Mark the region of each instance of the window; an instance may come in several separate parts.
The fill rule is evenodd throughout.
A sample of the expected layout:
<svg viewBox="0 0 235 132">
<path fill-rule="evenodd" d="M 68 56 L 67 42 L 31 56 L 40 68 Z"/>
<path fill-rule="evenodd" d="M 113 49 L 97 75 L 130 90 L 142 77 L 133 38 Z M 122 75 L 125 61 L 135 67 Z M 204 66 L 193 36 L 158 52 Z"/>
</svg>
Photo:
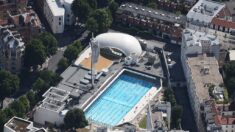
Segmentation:
<svg viewBox="0 0 235 132">
<path fill-rule="evenodd" d="M 59 21 L 61 21 L 61 17 L 59 17 Z"/>
<path fill-rule="evenodd" d="M 61 22 L 59 22 L 59 25 L 61 25 Z"/>
<path fill-rule="evenodd" d="M 68 15 L 67 13 L 67 17 L 70 17 L 69 13 Z"/>
</svg>

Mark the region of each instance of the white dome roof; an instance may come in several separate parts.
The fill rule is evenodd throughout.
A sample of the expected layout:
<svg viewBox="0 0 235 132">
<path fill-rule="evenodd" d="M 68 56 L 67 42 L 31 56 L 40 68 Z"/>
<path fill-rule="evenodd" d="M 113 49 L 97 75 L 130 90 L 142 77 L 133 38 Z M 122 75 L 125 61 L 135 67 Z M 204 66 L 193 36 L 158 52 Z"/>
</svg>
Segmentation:
<svg viewBox="0 0 235 132">
<path fill-rule="evenodd" d="M 126 56 L 130 56 L 133 53 L 138 56 L 140 56 L 142 52 L 142 50 L 139 41 L 134 37 L 130 35 L 122 33 L 104 33 L 97 36 L 96 36 L 95 40 L 99 42 L 100 48 L 108 48 L 106 47 L 112 48 L 116 48 L 122 51 Z"/>
</svg>

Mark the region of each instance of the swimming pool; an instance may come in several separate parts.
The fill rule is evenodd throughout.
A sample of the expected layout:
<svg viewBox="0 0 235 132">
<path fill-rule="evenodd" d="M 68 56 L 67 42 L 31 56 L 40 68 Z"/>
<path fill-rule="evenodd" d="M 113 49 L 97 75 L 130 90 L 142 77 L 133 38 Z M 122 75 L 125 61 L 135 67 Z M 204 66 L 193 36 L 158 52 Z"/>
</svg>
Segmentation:
<svg viewBox="0 0 235 132">
<path fill-rule="evenodd" d="M 114 126 L 118 124 L 123 118 L 139 101 L 154 85 L 154 83 L 146 78 L 136 74 L 125 71 L 124 71 L 95 101 L 90 105 L 88 109 L 86 109 L 85 114 L 87 119 L 98 124 L 100 124 L 108 126 Z"/>
</svg>

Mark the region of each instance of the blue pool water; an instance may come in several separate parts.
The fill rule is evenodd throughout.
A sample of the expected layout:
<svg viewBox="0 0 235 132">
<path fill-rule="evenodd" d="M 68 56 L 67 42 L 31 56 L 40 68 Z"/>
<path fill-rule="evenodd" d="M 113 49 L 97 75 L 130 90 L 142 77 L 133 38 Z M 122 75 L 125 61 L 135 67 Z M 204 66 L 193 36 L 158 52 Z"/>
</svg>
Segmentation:
<svg viewBox="0 0 235 132">
<path fill-rule="evenodd" d="M 89 107 L 85 112 L 86 118 L 98 124 L 102 124 L 108 126 L 114 126 L 118 124 L 123 118 L 139 101 L 147 92 L 153 85 L 153 83 L 148 81 L 145 79 L 141 79 L 141 77 L 137 77 L 136 75 L 129 74 L 125 74 L 125 72 L 124 72 L 106 89 L 104 93 L 102 93 L 98 99 L 94 102 Z"/>
</svg>

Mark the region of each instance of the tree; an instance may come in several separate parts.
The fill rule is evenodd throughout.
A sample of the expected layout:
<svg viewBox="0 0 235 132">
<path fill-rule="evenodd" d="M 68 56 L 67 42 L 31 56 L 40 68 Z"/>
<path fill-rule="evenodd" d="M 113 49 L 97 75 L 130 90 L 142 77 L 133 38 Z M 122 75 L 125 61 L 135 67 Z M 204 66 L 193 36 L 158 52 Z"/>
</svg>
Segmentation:
<svg viewBox="0 0 235 132">
<path fill-rule="evenodd" d="M 42 89 L 44 92 L 47 87 L 45 81 L 43 80 L 39 77 L 33 84 L 32 87 L 33 90 L 37 92 L 37 91 L 41 91 Z"/>
<path fill-rule="evenodd" d="M 9 96 L 14 93 L 18 91 L 20 83 L 19 78 L 15 75 L 14 75 L 9 72 L 4 70 L 0 70 L 0 98 L 1 100 L 8 96 Z"/>
<path fill-rule="evenodd" d="M 175 106 L 176 104 L 175 95 L 174 97 L 173 90 L 171 88 L 167 88 L 167 90 L 166 88 L 163 94 L 163 100 L 166 101 L 170 102 L 172 106 Z"/>
<path fill-rule="evenodd" d="M 183 110 L 181 106 L 177 105 L 173 107 L 171 113 L 171 127 L 174 128 L 179 128 L 179 125 L 181 121 L 181 118 Z"/>
<path fill-rule="evenodd" d="M 76 109 L 75 107 L 75 109 L 68 111 L 64 119 L 65 127 L 68 128 L 83 128 L 88 125 L 88 122 L 85 117 L 84 112 L 80 109 Z"/>
<path fill-rule="evenodd" d="M 96 20 L 92 17 L 88 18 L 88 19 L 86 23 L 86 26 L 88 30 L 96 34 L 98 31 L 98 24 Z"/>
<path fill-rule="evenodd" d="M 92 9 L 96 9 L 97 7 L 97 0 L 87 0 L 88 3 Z"/>
<path fill-rule="evenodd" d="M 106 9 L 98 9 L 94 11 L 94 13 L 89 17 L 93 17 L 96 21 L 98 25 L 98 33 L 106 32 L 111 25 L 112 23 L 112 17 L 110 13 L 111 12 Z"/>
<path fill-rule="evenodd" d="M 43 70 L 42 72 L 41 70 L 39 77 L 45 82 L 47 87 L 51 86 L 55 86 L 60 82 L 62 78 L 57 73 L 47 70 Z"/>
<path fill-rule="evenodd" d="M 145 6 L 155 9 L 157 9 L 157 6 L 156 2 L 151 2 L 152 3 L 149 3 Z"/>
<path fill-rule="evenodd" d="M 33 39 L 31 43 L 32 44 L 27 45 L 25 49 L 24 58 L 24 65 L 28 68 L 33 67 L 34 70 L 36 70 L 38 66 L 38 65 L 42 65 L 44 62 L 46 58 L 46 51 L 44 46 L 41 41 L 37 39 Z"/>
<path fill-rule="evenodd" d="M 11 109 L 15 112 L 17 116 L 22 117 L 24 116 L 27 111 L 27 110 L 22 102 L 18 100 L 17 100 L 13 102 L 10 106 Z"/>
<path fill-rule="evenodd" d="M 57 70 L 61 72 L 65 70 L 69 65 L 67 59 L 63 58 L 62 58 L 57 65 L 58 66 Z"/>
<path fill-rule="evenodd" d="M 115 15 L 115 14 L 119 6 L 118 3 L 117 3 L 114 1 L 112 1 L 109 6 L 109 9 L 114 19 Z"/>
<path fill-rule="evenodd" d="M 104 8 L 108 6 L 109 6 L 109 5 L 111 1 L 112 0 L 97 0 L 98 9 L 99 8 Z"/>
<path fill-rule="evenodd" d="M 178 10 L 176 13 L 176 16 L 180 16 L 181 14 L 180 10 L 179 12 Z"/>
<path fill-rule="evenodd" d="M 92 11 L 92 9 L 89 4 L 88 4 L 86 0 L 74 0 L 71 7 L 73 13 L 75 17 L 78 17 L 80 22 L 86 22 L 87 19 L 89 15 Z"/>
<path fill-rule="evenodd" d="M 79 53 L 79 51 L 76 47 L 75 49 L 73 45 L 71 45 L 67 47 L 64 53 L 64 57 L 66 57 L 68 59 L 69 63 L 70 63 L 77 58 L 77 57 Z"/>
<path fill-rule="evenodd" d="M 33 108 L 37 102 L 37 96 L 31 89 L 26 95 L 27 97 L 30 102 L 30 108 Z"/>
<path fill-rule="evenodd" d="M 26 96 L 22 96 L 19 98 L 19 102 L 21 102 L 24 106 L 24 107 L 27 112 L 30 108 L 30 103 L 27 97 Z"/>
<path fill-rule="evenodd" d="M 57 49 L 58 43 L 55 37 L 51 34 L 47 32 L 40 34 L 39 39 L 43 42 L 41 43 L 45 46 L 47 55 L 54 55 L 56 53 Z"/>
</svg>

